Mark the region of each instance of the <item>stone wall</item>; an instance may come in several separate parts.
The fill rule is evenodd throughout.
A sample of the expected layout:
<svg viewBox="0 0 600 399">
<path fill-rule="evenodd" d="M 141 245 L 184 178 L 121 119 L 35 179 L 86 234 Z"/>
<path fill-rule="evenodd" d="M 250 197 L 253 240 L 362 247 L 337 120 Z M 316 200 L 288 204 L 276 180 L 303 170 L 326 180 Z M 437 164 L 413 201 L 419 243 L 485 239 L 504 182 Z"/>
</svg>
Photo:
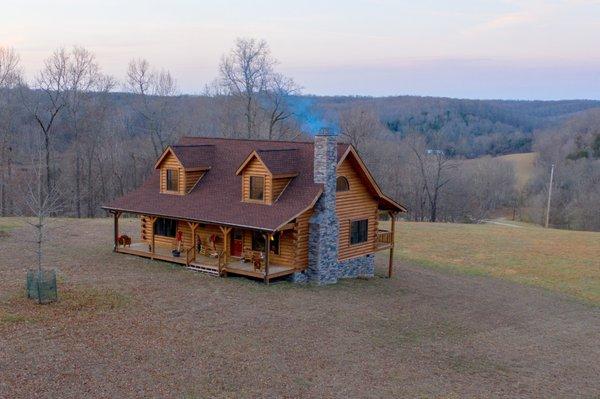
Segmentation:
<svg viewBox="0 0 600 399">
<path fill-rule="evenodd" d="M 354 258 L 342 261 L 338 263 L 339 278 L 373 277 L 375 268 L 375 254 L 370 254 L 368 255 Z"/>
<path fill-rule="evenodd" d="M 336 210 L 337 145 L 336 137 L 327 132 L 323 132 L 315 137 L 314 150 L 314 181 L 323 185 L 323 193 L 315 205 L 313 216 L 309 219 L 309 236 L 308 267 L 305 273 L 300 272 L 290 276 L 289 280 L 295 282 L 310 282 L 318 284 L 329 284 L 337 282 L 341 278 L 371 277 L 374 275 L 375 261 L 375 255 L 371 254 L 342 261 L 338 261 L 339 229 Z"/>
<path fill-rule="evenodd" d="M 337 146 L 336 137 L 328 132 L 315 136 L 314 151 L 314 182 L 323 184 L 323 193 L 315 205 L 314 212 L 309 222 L 309 245 L 307 274 L 309 281 L 319 284 L 328 284 L 337 282 L 338 276 L 338 245 L 339 229 L 336 211 L 336 179 L 337 157 Z"/>
</svg>

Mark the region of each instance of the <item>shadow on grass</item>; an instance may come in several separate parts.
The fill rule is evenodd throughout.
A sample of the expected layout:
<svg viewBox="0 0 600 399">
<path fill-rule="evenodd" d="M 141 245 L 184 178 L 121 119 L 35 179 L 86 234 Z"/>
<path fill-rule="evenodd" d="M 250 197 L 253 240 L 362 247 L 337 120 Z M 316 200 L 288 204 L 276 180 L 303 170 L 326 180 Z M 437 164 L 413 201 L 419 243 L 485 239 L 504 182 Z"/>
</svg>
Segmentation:
<svg viewBox="0 0 600 399">
<path fill-rule="evenodd" d="M 6 300 L 0 303 L 0 325 L 7 324 L 48 321 L 63 317 L 91 317 L 126 307 L 131 303 L 131 297 L 120 292 L 110 289 L 85 286 L 59 286 L 58 301 L 43 305 L 38 304 L 35 300 L 27 298 L 25 291 L 18 291 Z"/>
</svg>

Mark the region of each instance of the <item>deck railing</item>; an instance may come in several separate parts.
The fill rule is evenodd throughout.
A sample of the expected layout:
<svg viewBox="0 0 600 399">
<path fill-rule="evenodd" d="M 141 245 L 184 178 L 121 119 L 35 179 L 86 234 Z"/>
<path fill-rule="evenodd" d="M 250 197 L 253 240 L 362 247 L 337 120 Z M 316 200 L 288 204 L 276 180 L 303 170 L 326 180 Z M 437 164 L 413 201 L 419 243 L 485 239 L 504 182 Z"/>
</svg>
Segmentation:
<svg viewBox="0 0 600 399">
<path fill-rule="evenodd" d="M 393 244 L 393 235 L 391 231 L 383 230 L 378 230 L 377 233 L 377 244 L 380 246 L 392 246 Z"/>
<path fill-rule="evenodd" d="M 196 258 L 196 252 L 194 247 L 193 246 L 185 250 L 186 261 L 186 265 L 189 266 Z"/>
<path fill-rule="evenodd" d="M 218 254 L 218 272 L 219 276 L 223 276 L 225 267 L 226 267 L 226 259 L 225 254 L 223 251 L 219 251 Z"/>
</svg>

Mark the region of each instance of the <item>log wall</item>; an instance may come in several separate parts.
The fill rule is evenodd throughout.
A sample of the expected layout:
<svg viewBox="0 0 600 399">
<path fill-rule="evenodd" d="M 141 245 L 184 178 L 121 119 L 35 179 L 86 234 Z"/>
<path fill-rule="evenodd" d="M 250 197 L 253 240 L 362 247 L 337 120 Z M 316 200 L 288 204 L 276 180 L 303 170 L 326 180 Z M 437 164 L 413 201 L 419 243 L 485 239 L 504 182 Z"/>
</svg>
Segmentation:
<svg viewBox="0 0 600 399">
<path fill-rule="evenodd" d="M 344 192 L 336 192 L 336 208 L 339 224 L 339 260 L 343 260 L 372 253 L 376 248 L 378 221 L 378 201 L 368 190 L 366 183 L 357 171 L 358 167 L 352 159 L 346 158 L 338 168 L 337 176 L 343 176 L 347 178 L 349 183 L 349 190 Z M 368 239 L 365 243 L 350 245 L 350 230 L 351 220 L 368 219 Z"/>
<path fill-rule="evenodd" d="M 160 164 L 160 193 L 169 193 L 178 194 L 182 195 L 186 193 L 186 181 L 184 169 L 175 156 L 171 153 L 168 153 Z M 171 169 L 178 170 L 178 186 L 179 190 L 177 192 L 173 192 L 167 191 L 167 169 Z"/>
<path fill-rule="evenodd" d="M 272 195 L 272 180 L 267 169 L 263 163 L 255 157 L 247 164 L 242 173 L 242 199 L 243 201 L 271 203 Z M 249 199 L 250 191 L 250 176 L 260 176 L 264 177 L 264 201 L 257 201 Z"/>
</svg>

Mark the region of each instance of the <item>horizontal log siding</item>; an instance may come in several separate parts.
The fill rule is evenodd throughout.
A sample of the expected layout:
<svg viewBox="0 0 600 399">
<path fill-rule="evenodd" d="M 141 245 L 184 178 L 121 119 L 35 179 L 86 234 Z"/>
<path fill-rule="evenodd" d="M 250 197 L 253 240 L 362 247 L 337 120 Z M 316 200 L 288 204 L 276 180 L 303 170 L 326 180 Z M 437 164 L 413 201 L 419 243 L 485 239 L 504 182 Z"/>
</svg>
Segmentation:
<svg viewBox="0 0 600 399">
<path fill-rule="evenodd" d="M 309 220 L 313 213 L 312 208 L 302 214 L 296 218 L 296 226 L 294 230 L 296 237 L 297 242 L 296 249 L 296 253 L 295 262 L 294 266 L 299 270 L 305 270 L 308 266 L 308 248 L 309 224 Z"/>
<path fill-rule="evenodd" d="M 217 237 L 216 246 L 217 251 L 224 251 L 224 239 L 223 234 L 218 225 L 205 224 L 201 224 L 196 228 L 196 233 L 197 237 L 201 240 L 202 244 L 211 248 L 210 240 L 210 236 L 214 233 Z"/>
<path fill-rule="evenodd" d="M 336 208 L 339 224 L 339 259 L 342 260 L 373 253 L 376 249 L 376 245 L 378 221 L 378 202 L 368 190 L 360 175 L 356 171 L 357 165 L 351 160 L 347 159 L 338 167 L 337 176 L 343 176 L 347 178 L 349 183 L 349 191 L 336 193 Z M 368 219 L 368 241 L 361 244 L 350 245 L 350 228 L 351 220 Z"/>
<path fill-rule="evenodd" d="M 279 255 L 271 253 L 270 256 L 270 263 L 288 266 L 294 266 L 295 257 L 296 257 L 295 235 L 293 230 L 287 230 L 281 233 L 280 242 Z M 243 247 L 251 249 L 252 247 L 252 231 L 245 229 L 244 234 Z"/>
<path fill-rule="evenodd" d="M 200 178 L 204 175 L 204 171 L 184 171 L 185 181 L 186 182 L 185 187 L 185 192 L 188 193 L 192 190 Z"/>
<path fill-rule="evenodd" d="M 275 202 L 288 184 L 290 182 L 291 178 L 274 178 L 272 184 L 272 202 Z"/>
<path fill-rule="evenodd" d="M 263 163 L 255 157 L 247 164 L 242 173 L 242 200 L 245 201 L 257 202 L 249 199 L 250 189 L 250 176 L 262 176 L 265 178 L 264 199 L 264 203 L 270 204 L 272 196 L 272 179 L 267 169 Z"/>
<path fill-rule="evenodd" d="M 223 243 L 224 245 L 223 235 L 218 225 L 204 225 L 200 224 L 196 229 L 196 235 L 203 244 L 210 246 L 209 238 L 212 234 L 216 234 L 218 238 L 216 245 L 218 251 L 223 250 Z M 193 244 L 190 225 L 185 221 L 177 221 L 177 231 L 182 231 L 183 235 L 182 248 L 190 248 Z M 150 222 L 146 216 L 141 216 L 142 234 L 142 240 L 150 244 L 152 240 L 152 228 Z M 174 237 L 168 237 L 156 235 L 155 240 L 156 245 L 172 247 L 176 248 L 176 242 Z M 146 239 L 144 240 L 144 235 Z"/>
<path fill-rule="evenodd" d="M 167 178 L 166 180 L 167 173 L 167 169 L 174 169 L 179 171 L 178 178 L 179 181 L 178 184 L 179 189 L 177 193 L 182 195 L 186 192 L 185 190 L 186 182 L 184 169 L 177 159 L 173 154 L 169 153 L 163 160 L 160 165 L 160 193 L 174 193 L 167 191 Z"/>
<path fill-rule="evenodd" d="M 270 261 L 279 265 L 294 266 L 294 262 L 296 254 L 295 246 L 295 236 L 293 230 L 286 230 L 280 233 L 280 240 L 279 253 L 278 255 L 272 254 L 271 255 Z"/>
</svg>

